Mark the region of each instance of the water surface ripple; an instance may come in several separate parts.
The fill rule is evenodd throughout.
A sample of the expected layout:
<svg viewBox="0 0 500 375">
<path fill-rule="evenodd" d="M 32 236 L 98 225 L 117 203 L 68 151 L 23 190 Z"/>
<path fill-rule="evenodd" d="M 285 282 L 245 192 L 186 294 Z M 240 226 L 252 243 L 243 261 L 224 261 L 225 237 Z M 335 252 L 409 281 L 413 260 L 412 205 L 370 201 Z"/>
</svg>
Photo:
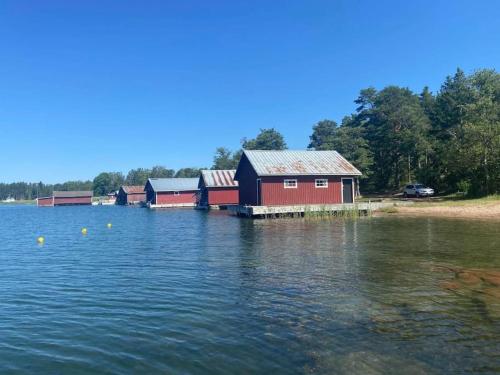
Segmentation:
<svg viewBox="0 0 500 375">
<path fill-rule="evenodd" d="M 60 207 L 0 206 L 0 372 L 89 374 L 157 373 L 182 374 L 293 373 L 386 374 L 463 373 L 500 373 L 500 294 L 495 272 L 500 272 L 500 243 L 498 223 L 438 219 L 382 218 L 330 221 L 237 219 L 222 212 L 183 210 L 152 211 L 130 207 Z M 43 247 L 36 244 L 38 234 L 47 238 Z M 82 226 L 89 228 L 86 237 L 80 233 Z"/>
</svg>

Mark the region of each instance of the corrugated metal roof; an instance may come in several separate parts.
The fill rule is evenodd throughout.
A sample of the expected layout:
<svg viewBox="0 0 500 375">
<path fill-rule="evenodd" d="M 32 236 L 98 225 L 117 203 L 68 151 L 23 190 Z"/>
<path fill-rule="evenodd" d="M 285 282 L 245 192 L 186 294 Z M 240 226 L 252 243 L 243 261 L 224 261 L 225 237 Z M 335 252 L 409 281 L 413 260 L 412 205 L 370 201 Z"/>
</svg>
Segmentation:
<svg viewBox="0 0 500 375">
<path fill-rule="evenodd" d="M 142 186 L 122 186 L 121 188 L 123 189 L 126 194 L 133 194 L 144 193 L 144 186 L 140 185 Z"/>
<path fill-rule="evenodd" d="M 361 172 L 357 169 L 336 151 L 305 151 L 285 150 L 281 151 L 273 150 L 244 150 L 244 153 L 254 169 L 259 176 L 264 176 L 283 175 L 283 176 L 294 175 L 361 175 Z"/>
<path fill-rule="evenodd" d="M 175 191 L 194 191 L 198 190 L 198 184 L 199 178 L 151 178 L 147 180 L 151 185 L 154 191 L 158 192 Z"/>
<path fill-rule="evenodd" d="M 202 170 L 201 175 L 204 181 L 206 187 L 238 187 L 238 182 L 234 180 L 234 177 L 236 170 Z"/>
<path fill-rule="evenodd" d="M 86 197 L 93 196 L 93 192 L 91 191 L 53 191 L 53 196 L 57 198 L 67 198 L 82 197 Z"/>
</svg>

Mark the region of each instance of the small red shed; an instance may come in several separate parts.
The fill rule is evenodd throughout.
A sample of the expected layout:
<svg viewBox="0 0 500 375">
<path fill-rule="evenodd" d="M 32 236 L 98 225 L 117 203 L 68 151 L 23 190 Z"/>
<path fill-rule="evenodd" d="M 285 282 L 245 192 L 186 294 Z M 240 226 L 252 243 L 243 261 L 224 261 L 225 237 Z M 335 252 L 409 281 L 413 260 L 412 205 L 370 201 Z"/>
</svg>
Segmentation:
<svg viewBox="0 0 500 375">
<path fill-rule="evenodd" d="M 199 179 L 198 188 L 200 189 L 197 206 L 200 207 L 222 207 L 230 205 L 237 205 L 239 201 L 238 182 L 234 180 L 235 170 L 202 170 Z"/>
<path fill-rule="evenodd" d="M 51 197 L 45 197 L 37 198 L 37 206 L 54 206 L 77 205 L 91 205 L 92 203 L 93 191 L 54 191 Z"/>
<path fill-rule="evenodd" d="M 52 196 L 48 197 L 41 197 L 36 199 L 37 203 L 37 206 L 43 206 L 41 207 L 48 206 L 54 206 L 54 197 Z"/>
<path fill-rule="evenodd" d="M 285 150 L 281 151 L 267 150 L 244 150 L 234 177 L 239 183 L 239 205 L 252 206 L 327 204 L 354 203 L 356 179 L 362 173 L 336 151 L 301 151 Z"/>
<path fill-rule="evenodd" d="M 199 191 L 198 186 L 198 178 L 149 178 L 144 188 L 146 195 L 146 202 L 150 208 L 177 207 L 195 207 L 197 200 L 197 196 Z"/>
<path fill-rule="evenodd" d="M 129 205 L 138 204 L 146 201 L 146 194 L 144 190 L 144 186 L 121 186 L 117 194 L 116 199 L 116 204 L 121 205 Z"/>
</svg>

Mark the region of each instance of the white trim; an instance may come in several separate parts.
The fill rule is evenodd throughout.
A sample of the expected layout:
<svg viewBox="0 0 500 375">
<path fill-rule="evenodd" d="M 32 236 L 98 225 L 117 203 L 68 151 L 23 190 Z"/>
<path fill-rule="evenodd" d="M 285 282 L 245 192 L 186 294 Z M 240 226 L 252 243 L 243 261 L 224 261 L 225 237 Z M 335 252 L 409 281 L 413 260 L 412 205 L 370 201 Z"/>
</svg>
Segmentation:
<svg viewBox="0 0 500 375">
<path fill-rule="evenodd" d="M 296 179 L 284 179 L 283 181 L 283 185 L 285 189 L 296 189 L 298 186 L 298 180 Z M 290 182 L 293 181 L 295 182 L 295 186 L 287 186 L 287 182 Z"/>
<path fill-rule="evenodd" d="M 343 180 L 345 180 L 350 179 L 352 182 L 351 181 L 352 199 L 352 203 L 356 202 L 355 201 L 354 190 L 354 178 L 352 177 L 348 177 L 344 178 L 341 178 L 341 193 L 342 203 L 344 203 L 343 188 Z"/>
<path fill-rule="evenodd" d="M 180 194 L 180 192 L 178 191 L 174 191 L 173 194 L 175 196 L 179 196 Z"/>
<path fill-rule="evenodd" d="M 328 179 L 326 178 L 323 178 L 319 179 L 315 179 L 315 188 L 328 188 Z M 319 186 L 317 185 L 318 181 L 325 181 L 325 185 Z"/>
</svg>

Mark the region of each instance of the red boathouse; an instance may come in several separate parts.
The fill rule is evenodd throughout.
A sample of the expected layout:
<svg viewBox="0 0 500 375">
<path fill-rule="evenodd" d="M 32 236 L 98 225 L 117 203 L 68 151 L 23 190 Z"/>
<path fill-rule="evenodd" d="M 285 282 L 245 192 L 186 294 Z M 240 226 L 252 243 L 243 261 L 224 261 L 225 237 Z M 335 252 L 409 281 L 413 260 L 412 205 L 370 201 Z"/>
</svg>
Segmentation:
<svg viewBox="0 0 500 375">
<path fill-rule="evenodd" d="M 146 194 L 144 190 L 144 186 L 121 186 L 117 194 L 116 200 L 116 204 L 121 205 L 129 205 L 138 204 L 146 201 Z"/>
<path fill-rule="evenodd" d="M 198 186 L 198 178 L 149 178 L 144 189 L 146 193 L 146 202 L 150 208 L 184 207 L 195 207 L 197 200 L 197 196 L 199 191 Z"/>
<path fill-rule="evenodd" d="M 224 207 L 230 205 L 238 205 L 239 199 L 238 182 L 234 181 L 235 170 L 202 170 L 199 180 L 198 187 L 200 189 L 197 207 Z"/>
<path fill-rule="evenodd" d="M 37 198 L 37 206 L 54 206 L 77 205 L 91 205 L 92 203 L 93 191 L 54 191 L 52 196 L 46 197 Z"/>
<path fill-rule="evenodd" d="M 321 205 L 327 204 L 354 203 L 357 177 L 362 173 L 358 170 L 336 151 L 298 151 L 286 150 L 280 151 L 244 150 L 234 177 L 239 183 L 239 206 Z"/>
</svg>

